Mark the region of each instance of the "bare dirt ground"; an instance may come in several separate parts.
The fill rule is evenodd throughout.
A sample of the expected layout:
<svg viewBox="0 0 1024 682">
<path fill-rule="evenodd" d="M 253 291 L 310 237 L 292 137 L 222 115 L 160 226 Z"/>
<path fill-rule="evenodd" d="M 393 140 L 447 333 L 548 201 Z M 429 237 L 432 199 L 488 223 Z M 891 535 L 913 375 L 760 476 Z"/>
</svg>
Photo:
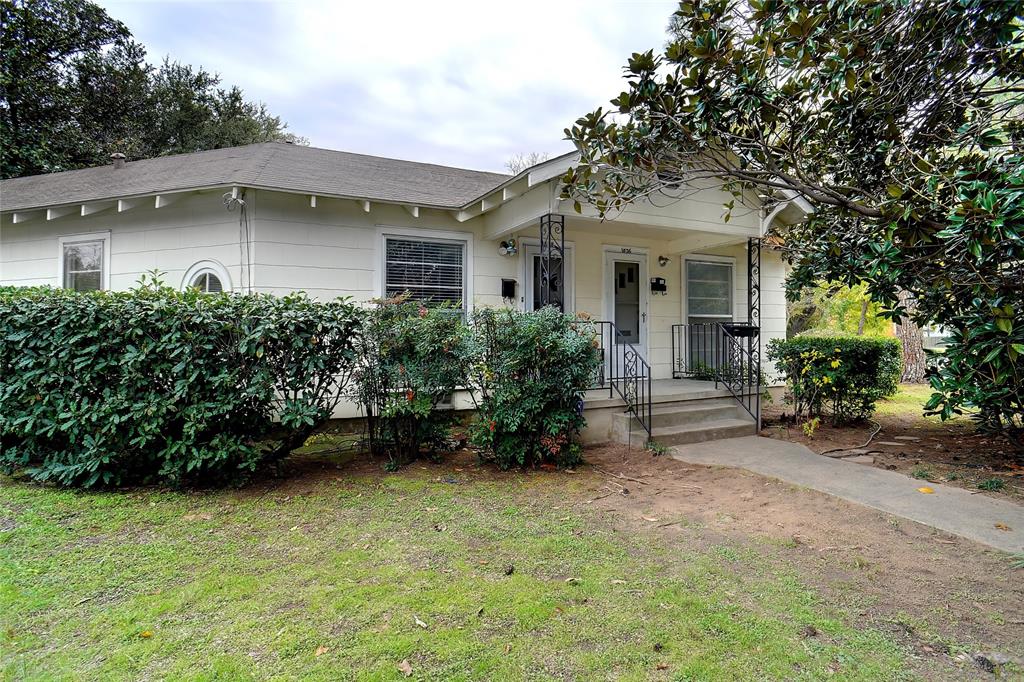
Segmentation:
<svg viewBox="0 0 1024 682">
<path fill-rule="evenodd" d="M 895 413 L 879 413 L 873 419 L 882 429 L 860 453 L 853 454 L 857 461 L 873 466 L 897 471 L 924 480 L 962 487 L 974 492 L 1024 504 L 1024 444 L 1012 442 L 1011 436 L 978 432 L 967 417 L 945 422 L 921 416 L 919 409 Z M 822 422 L 809 438 L 801 427 L 784 418 L 785 407 L 771 406 L 765 410 L 763 436 L 801 443 L 818 453 L 838 448 L 857 448 L 868 440 L 875 426 L 869 423 L 838 427 Z M 831 455 L 852 455 L 848 452 Z"/>
<path fill-rule="evenodd" d="M 575 471 L 537 470 L 505 473 L 478 464 L 474 454 L 467 449 L 447 456 L 439 463 L 417 462 L 409 466 L 428 469 L 441 480 L 454 476 L 460 479 L 533 480 L 539 495 L 550 494 L 560 508 L 585 507 L 599 512 L 616 533 L 645 534 L 656 544 L 683 552 L 706 551 L 732 552 L 744 547 L 758 558 L 753 564 L 737 559 L 735 569 L 756 574 L 767 571 L 791 575 L 818 591 L 832 604 L 851 613 L 858 623 L 886 631 L 912 651 L 910 666 L 925 679 L 1014 679 L 1024 667 L 1024 570 L 1012 567 L 1008 556 L 966 540 L 833 497 L 740 470 L 698 466 L 617 444 L 587 448 L 585 465 Z M 277 497 L 308 494 L 337 474 L 338 465 L 298 459 L 289 464 L 288 478 L 251 485 L 250 493 Z M 348 474 L 365 468 L 367 475 L 379 474 L 382 463 L 360 456 L 342 465 Z M 807 638 L 820 637 L 822 633 L 807 632 Z"/>
<path fill-rule="evenodd" d="M 593 504 L 607 512 L 610 522 L 624 530 L 640 528 L 681 546 L 708 546 L 724 540 L 752 544 L 768 564 L 792 567 L 805 580 L 868 623 L 892 632 L 917 653 L 924 676 L 976 678 L 987 666 L 969 659 L 975 655 L 1005 655 L 1022 662 L 1024 653 L 1024 570 L 1012 568 L 1004 555 L 958 537 L 825 495 L 736 469 L 701 467 L 617 445 L 587 450 L 587 466 L 580 471 L 593 485 Z"/>
</svg>

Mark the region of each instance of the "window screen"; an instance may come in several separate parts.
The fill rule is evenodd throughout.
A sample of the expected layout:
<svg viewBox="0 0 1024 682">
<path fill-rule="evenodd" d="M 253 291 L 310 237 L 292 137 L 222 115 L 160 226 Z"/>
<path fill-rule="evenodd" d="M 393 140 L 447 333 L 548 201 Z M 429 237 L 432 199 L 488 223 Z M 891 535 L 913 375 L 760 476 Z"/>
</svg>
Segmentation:
<svg viewBox="0 0 1024 682">
<path fill-rule="evenodd" d="M 464 260 L 465 243 L 455 242 L 387 237 L 385 252 L 385 293 L 389 297 L 409 292 L 414 299 L 430 305 L 439 305 L 447 303 L 457 308 L 464 307 L 465 285 Z"/>
<path fill-rule="evenodd" d="M 77 242 L 65 244 L 63 248 L 63 256 L 64 288 L 80 291 L 93 291 L 102 289 L 103 275 L 104 243 L 101 239 L 97 241 Z"/>
<path fill-rule="evenodd" d="M 686 261 L 687 313 L 691 322 L 731 320 L 733 315 L 732 290 L 732 265 L 725 263 Z"/>
</svg>

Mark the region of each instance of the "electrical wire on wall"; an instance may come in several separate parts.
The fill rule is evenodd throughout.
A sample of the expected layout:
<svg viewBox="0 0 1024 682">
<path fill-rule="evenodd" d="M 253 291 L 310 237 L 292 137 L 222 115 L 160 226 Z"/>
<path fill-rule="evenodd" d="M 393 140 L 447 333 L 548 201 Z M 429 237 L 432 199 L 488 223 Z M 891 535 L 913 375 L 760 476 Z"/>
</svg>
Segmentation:
<svg viewBox="0 0 1024 682">
<path fill-rule="evenodd" d="M 233 211 L 237 205 L 239 212 L 239 246 L 240 268 L 244 268 L 245 272 L 243 291 L 250 294 L 253 287 L 253 281 L 251 255 L 251 236 L 248 212 L 245 197 L 245 192 L 243 188 L 238 196 L 236 189 L 223 195 L 223 203 L 229 212 Z"/>
</svg>

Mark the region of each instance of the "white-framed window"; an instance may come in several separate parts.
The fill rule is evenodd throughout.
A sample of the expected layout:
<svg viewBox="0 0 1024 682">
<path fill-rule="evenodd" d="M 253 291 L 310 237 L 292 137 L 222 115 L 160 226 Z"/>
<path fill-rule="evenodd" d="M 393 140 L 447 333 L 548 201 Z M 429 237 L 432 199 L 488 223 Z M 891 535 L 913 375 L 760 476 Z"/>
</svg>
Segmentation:
<svg viewBox="0 0 1024 682">
<path fill-rule="evenodd" d="M 99 232 L 86 234 L 62 236 L 58 238 L 58 284 L 63 288 L 79 291 L 87 291 L 104 290 L 109 288 L 110 264 L 110 232 Z"/>
<path fill-rule="evenodd" d="M 734 262 L 730 260 L 701 257 L 689 257 L 684 260 L 687 322 L 692 323 L 728 322 L 733 320 L 734 306 L 733 300 L 734 288 Z"/>
<path fill-rule="evenodd" d="M 205 293 L 217 293 L 231 291 L 232 287 L 230 276 L 226 268 L 219 261 L 205 260 L 196 263 L 187 270 L 183 278 L 181 287 L 183 290 L 189 288 L 196 288 Z"/>
<path fill-rule="evenodd" d="M 431 306 L 448 305 L 465 313 L 469 309 L 472 294 L 469 290 L 471 258 L 469 238 L 445 233 L 432 234 L 428 231 L 406 231 L 383 233 L 383 257 L 381 283 L 382 296 L 393 297 L 409 291 L 412 299 Z"/>
</svg>

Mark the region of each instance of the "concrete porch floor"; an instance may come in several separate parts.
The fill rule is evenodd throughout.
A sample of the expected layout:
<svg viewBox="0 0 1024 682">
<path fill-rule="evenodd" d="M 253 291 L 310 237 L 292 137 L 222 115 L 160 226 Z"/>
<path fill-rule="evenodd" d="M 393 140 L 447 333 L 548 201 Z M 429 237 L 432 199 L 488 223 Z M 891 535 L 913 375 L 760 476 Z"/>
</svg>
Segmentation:
<svg viewBox="0 0 1024 682">
<path fill-rule="evenodd" d="M 713 381 L 701 381 L 689 379 L 654 379 L 651 384 L 652 402 L 655 404 L 680 401 L 727 397 L 732 395 L 723 385 L 719 384 L 717 390 Z M 586 408 L 597 408 L 617 406 L 624 404 L 618 394 L 613 391 L 610 398 L 609 388 L 589 390 L 584 398 Z"/>
</svg>

